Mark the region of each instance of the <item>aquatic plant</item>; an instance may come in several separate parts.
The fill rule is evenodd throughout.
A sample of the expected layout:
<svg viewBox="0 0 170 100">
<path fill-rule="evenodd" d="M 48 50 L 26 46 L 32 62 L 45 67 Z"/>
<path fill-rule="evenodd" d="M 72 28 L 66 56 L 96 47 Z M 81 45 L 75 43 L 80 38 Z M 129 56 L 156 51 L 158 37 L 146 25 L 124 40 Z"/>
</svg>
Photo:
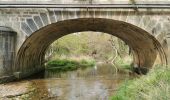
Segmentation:
<svg viewBox="0 0 170 100">
<path fill-rule="evenodd" d="M 91 67 L 95 65 L 95 61 L 91 61 L 83 60 L 79 61 L 64 59 L 56 59 L 58 60 L 49 61 L 46 66 L 46 69 L 52 71 L 60 71 L 60 72 L 64 71 L 68 71 L 77 70 L 79 68 L 84 68 Z"/>
</svg>

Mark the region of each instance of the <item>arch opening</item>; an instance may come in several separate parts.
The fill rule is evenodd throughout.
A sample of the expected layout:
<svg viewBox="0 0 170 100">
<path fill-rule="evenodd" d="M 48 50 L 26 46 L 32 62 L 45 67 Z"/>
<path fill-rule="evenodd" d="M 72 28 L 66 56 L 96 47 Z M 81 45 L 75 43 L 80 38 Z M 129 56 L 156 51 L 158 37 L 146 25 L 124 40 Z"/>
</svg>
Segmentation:
<svg viewBox="0 0 170 100">
<path fill-rule="evenodd" d="M 160 59 L 160 64 L 167 64 L 166 57 L 166 56 L 163 49 L 161 45 L 154 37 L 144 30 L 138 27 L 128 23 L 121 21 L 109 19 L 99 18 L 80 18 L 78 19 L 74 19 L 66 20 L 51 24 L 44 27 L 35 32 L 30 36 L 28 37 L 19 50 L 16 58 L 14 72 L 22 72 L 22 73 L 26 72 L 28 73 L 36 71 L 42 68 L 46 51 L 50 44 L 54 42 L 56 40 L 65 35 L 77 32 L 91 31 L 96 32 L 100 32 L 107 33 L 109 34 L 117 37 L 124 41 L 132 50 L 134 59 L 133 64 L 135 70 L 139 73 L 145 74 L 154 64 L 157 58 L 158 54 Z M 27 76 L 30 74 L 27 74 L 23 76 Z"/>
<path fill-rule="evenodd" d="M 126 66 L 126 68 L 129 68 L 133 60 L 132 55 L 131 49 L 129 48 L 127 44 L 120 39 L 112 35 L 106 33 L 100 32 L 96 32 L 89 31 L 85 32 L 80 32 L 67 35 L 64 36 L 60 38 L 55 41 L 49 46 L 45 56 L 45 66 L 49 68 L 48 64 L 50 64 L 52 62 L 63 61 L 67 61 L 67 60 L 79 62 L 79 63 L 83 61 L 90 62 L 96 64 L 96 66 L 101 64 L 112 65 L 122 68 Z"/>
</svg>

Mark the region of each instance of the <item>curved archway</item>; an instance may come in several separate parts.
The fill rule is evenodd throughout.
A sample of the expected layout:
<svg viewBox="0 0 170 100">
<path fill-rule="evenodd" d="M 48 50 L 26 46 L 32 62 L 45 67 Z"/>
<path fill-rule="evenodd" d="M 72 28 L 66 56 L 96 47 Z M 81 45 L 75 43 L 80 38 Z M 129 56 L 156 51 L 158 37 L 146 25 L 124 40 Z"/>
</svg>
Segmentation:
<svg viewBox="0 0 170 100">
<path fill-rule="evenodd" d="M 65 35 L 72 33 L 86 31 L 102 32 L 110 34 L 115 36 L 121 39 L 128 44 L 130 48 L 132 48 L 133 52 L 134 62 L 134 66 L 139 69 L 144 69 L 146 70 L 152 67 L 156 59 L 158 54 L 160 55 L 161 61 L 162 64 L 166 64 L 166 56 L 161 45 L 160 44 L 155 38 L 144 30 L 131 24 L 121 21 L 109 19 L 97 18 L 80 18 L 78 19 L 74 19 L 62 21 L 48 25 L 35 32 L 28 38 L 26 40 L 23 44 L 18 52 L 15 65 L 16 68 L 15 71 L 21 71 L 19 72 L 29 71 L 29 70 L 38 68 L 42 66 L 44 59 L 45 52 L 50 44 L 56 40 L 57 39 Z"/>
</svg>

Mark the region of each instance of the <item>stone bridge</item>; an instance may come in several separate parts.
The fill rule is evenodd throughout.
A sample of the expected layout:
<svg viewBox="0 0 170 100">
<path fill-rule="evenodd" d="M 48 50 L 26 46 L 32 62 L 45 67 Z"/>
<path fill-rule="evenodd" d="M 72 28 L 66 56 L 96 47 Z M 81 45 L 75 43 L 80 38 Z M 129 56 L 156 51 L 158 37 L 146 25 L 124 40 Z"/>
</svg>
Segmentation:
<svg viewBox="0 0 170 100">
<path fill-rule="evenodd" d="M 2 79 L 20 77 L 20 78 L 28 76 L 43 69 L 44 58 L 46 51 L 50 44 L 62 36 L 76 32 L 88 31 L 101 32 L 107 33 L 115 36 L 121 39 L 128 44 L 131 49 L 132 47 L 134 60 L 133 63 L 134 67 L 138 69 L 150 69 L 153 65 L 158 64 L 167 65 L 170 60 L 169 58 L 170 36 L 170 12 L 169 8 L 164 7 L 160 8 L 148 7 L 147 6 L 142 8 L 143 5 L 138 8 L 133 4 L 121 5 L 87 5 L 60 5 L 23 5 L 13 5 L 9 6 L 10 4 L 6 6 L 0 4 L 0 69 L 0 76 Z"/>
</svg>

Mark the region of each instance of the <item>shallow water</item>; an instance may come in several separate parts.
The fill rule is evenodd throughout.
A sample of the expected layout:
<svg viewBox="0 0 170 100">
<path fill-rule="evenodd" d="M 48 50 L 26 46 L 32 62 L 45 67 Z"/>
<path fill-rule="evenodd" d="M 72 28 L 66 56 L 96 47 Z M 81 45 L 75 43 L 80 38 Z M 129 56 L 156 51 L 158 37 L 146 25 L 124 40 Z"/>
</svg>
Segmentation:
<svg viewBox="0 0 170 100">
<path fill-rule="evenodd" d="M 27 94 L 26 98 L 32 100 L 108 100 L 110 96 L 114 95 L 114 94 L 117 90 L 120 83 L 127 80 L 134 77 L 128 74 L 130 73 L 120 72 L 116 73 L 115 67 L 112 66 L 108 64 L 99 64 L 95 66 L 90 68 L 84 69 L 80 69 L 76 71 L 72 71 L 60 73 L 45 71 L 44 78 L 40 79 L 30 79 L 25 81 L 12 83 L 4 85 L 4 87 L 8 85 L 8 87 L 11 85 L 21 86 L 23 84 L 27 84 L 22 86 L 27 88 L 28 89 L 24 91 L 28 91 L 32 90 L 32 93 L 28 95 L 28 92 L 23 92 L 23 91 L 19 94 L 23 94 L 15 97 L 16 93 L 13 97 L 16 99 L 19 98 L 19 100 L 23 100 L 21 99 L 24 98 L 25 93 Z"/>
</svg>

